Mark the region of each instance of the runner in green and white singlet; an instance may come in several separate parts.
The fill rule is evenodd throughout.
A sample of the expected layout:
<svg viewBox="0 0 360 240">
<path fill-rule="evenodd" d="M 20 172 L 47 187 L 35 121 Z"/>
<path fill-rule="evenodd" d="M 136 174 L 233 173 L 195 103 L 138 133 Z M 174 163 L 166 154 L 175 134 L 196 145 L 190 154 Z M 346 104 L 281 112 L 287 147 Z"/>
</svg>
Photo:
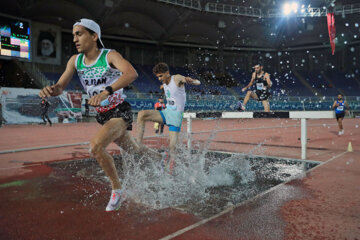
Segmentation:
<svg viewBox="0 0 360 240">
<path fill-rule="evenodd" d="M 161 155 L 158 153 L 149 149 L 144 146 L 140 147 L 127 130 L 131 130 L 132 118 L 131 105 L 123 100 L 127 97 L 123 94 L 123 88 L 127 86 L 136 79 L 138 75 L 132 65 L 117 52 L 113 50 L 104 49 L 101 39 L 101 33 L 99 25 L 91 19 L 81 19 L 73 25 L 73 40 L 79 54 L 72 56 L 68 62 L 64 72 L 56 84 L 42 89 L 39 94 L 40 97 L 48 97 L 60 95 L 69 83 L 73 75 L 76 71 L 84 88 L 90 97 L 88 104 L 96 107 L 98 113 L 96 117 L 97 121 L 103 125 L 96 135 L 91 141 L 90 146 L 90 152 L 96 159 L 110 180 L 112 188 L 112 193 L 105 211 L 111 211 L 119 209 L 124 196 L 124 192 L 118 176 L 112 156 L 106 152 L 106 147 L 113 141 L 122 148 L 130 153 L 146 153 L 153 159 L 161 159 Z M 100 102 L 107 99 L 110 104 L 104 107 L 100 106 Z"/>
<path fill-rule="evenodd" d="M 111 50 L 109 49 L 102 49 L 95 63 L 87 66 L 84 62 L 84 54 L 82 53 L 78 54 L 75 62 L 75 66 L 82 85 L 85 90 L 91 99 L 92 95 L 93 96 L 98 94 L 105 90 L 105 87 L 110 85 L 117 81 L 122 74 L 118 69 L 115 69 L 110 66 L 107 60 L 107 57 Z M 96 107 L 97 112 L 105 112 L 115 107 L 123 102 L 126 97 L 123 92 L 123 89 L 121 88 L 108 97 L 110 104 L 106 106 L 100 107 Z"/>
</svg>

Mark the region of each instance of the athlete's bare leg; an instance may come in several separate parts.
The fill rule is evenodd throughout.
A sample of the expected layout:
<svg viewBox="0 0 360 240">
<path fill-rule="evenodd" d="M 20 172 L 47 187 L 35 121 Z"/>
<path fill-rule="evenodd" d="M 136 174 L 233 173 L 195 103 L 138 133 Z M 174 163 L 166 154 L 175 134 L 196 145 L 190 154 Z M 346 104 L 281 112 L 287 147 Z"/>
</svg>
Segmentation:
<svg viewBox="0 0 360 240">
<path fill-rule="evenodd" d="M 246 95 L 244 99 L 243 106 L 245 107 L 250 98 L 252 92 L 251 91 L 247 91 Z"/>
<path fill-rule="evenodd" d="M 247 91 L 246 95 L 244 99 L 243 105 L 245 108 L 247 103 L 250 99 L 250 97 L 256 100 L 258 100 L 258 98 L 256 94 L 252 91 Z"/>
<path fill-rule="evenodd" d="M 343 129 L 343 123 L 342 125 L 343 118 L 340 118 L 336 121 L 338 122 L 339 130 L 340 131 L 344 130 Z"/>
<path fill-rule="evenodd" d="M 270 108 L 269 101 L 268 100 L 264 100 L 263 102 L 262 100 L 262 103 L 264 107 L 264 111 L 266 112 L 270 112 Z"/>
<path fill-rule="evenodd" d="M 169 145 L 170 149 L 170 161 L 169 166 L 171 172 L 173 168 L 174 168 L 176 155 L 176 147 L 177 145 L 179 132 L 169 131 L 169 135 L 170 141 Z"/>
<path fill-rule="evenodd" d="M 161 155 L 161 154 L 148 147 L 144 145 L 139 145 L 127 130 L 122 137 L 114 141 L 116 144 L 127 152 L 131 154 L 132 153 L 138 153 L 143 154 L 150 158 L 151 159 L 156 159 L 160 161 L 162 156 Z"/>
<path fill-rule="evenodd" d="M 121 185 L 114 162 L 113 157 L 106 151 L 106 147 L 112 142 L 114 142 L 120 146 L 126 151 L 130 153 L 139 153 L 146 154 L 153 159 L 157 159 L 161 160 L 161 154 L 146 147 L 147 146 L 140 147 L 126 129 L 127 129 L 127 123 L 121 118 L 113 118 L 103 125 L 103 126 L 96 135 L 91 141 L 90 145 L 92 154 L 96 159 L 106 174 L 109 178 L 111 183 L 112 189 L 121 189 Z"/>
<path fill-rule="evenodd" d="M 145 122 L 148 121 L 158 122 L 159 124 L 163 124 L 163 120 L 158 110 L 143 110 L 138 113 L 137 122 L 137 139 L 138 143 L 142 144 L 144 134 L 145 126 Z"/>
<path fill-rule="evenodd" d="M 99 164 L 102 168 L 107 176 L 109 177 L 111 185 L 113 190 L 116 189 L 121 189 L 121 185 L 115 166 L 114 161 L 111 155 L 106 151 L 106 147 L 112 142 L 117 139 L 121 138 L 125 133 L 127 128 L 127 124 L 123 119 L 119 118 L 114 118 L 106 122 L 91 141 L 90 146 L 91 154 L 95 157 Z"/>
</svg>

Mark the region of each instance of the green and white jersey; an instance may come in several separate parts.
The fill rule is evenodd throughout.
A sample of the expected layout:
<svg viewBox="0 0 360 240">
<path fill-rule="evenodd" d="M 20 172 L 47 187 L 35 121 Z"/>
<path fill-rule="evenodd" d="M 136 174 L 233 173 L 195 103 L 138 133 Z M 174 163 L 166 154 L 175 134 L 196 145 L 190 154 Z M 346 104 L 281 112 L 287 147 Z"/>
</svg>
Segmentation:
<svg viewBox="0 0 360 240">
<path fill-rule="evenodd" d="M 99 55 L 97 59 L 94 63 L 90 65 L 86 65 L 84 62 L 84 54 L 82 53 L 78 54 L 75 63 L 75 67 L 77 71 L 80 81 L 87 94 L 91 97 L 105 90 L 105 87 L 113 84 L 123 74 L 118 69 L 112 68 L 108 62 L 107 56 L 112 49 L 101 49 L 101 53 Z M 105 112 L 115 107 L 119 104 L 123 102 L 126 97 L 123 93 L 123 89 L 119 89 L 109 96 L 108 99 L 110 103 L 108 106 L 102 107 L 96 107 L 97 112 Z"/>
</svg>

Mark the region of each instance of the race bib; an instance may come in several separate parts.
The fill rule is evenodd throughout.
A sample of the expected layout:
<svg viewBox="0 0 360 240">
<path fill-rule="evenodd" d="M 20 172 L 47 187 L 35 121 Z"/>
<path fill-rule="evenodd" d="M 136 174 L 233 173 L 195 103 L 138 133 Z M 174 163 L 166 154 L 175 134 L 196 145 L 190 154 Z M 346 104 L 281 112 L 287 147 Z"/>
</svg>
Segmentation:
<svg viewBox="0 0 360 240">
<path fill-rule="evenodd" d="M 344 110 L 344 106 L 339 106 L 338 105 L 337 110 L 342 111 Z"/>
<path fill-rule="evenodd" d="M 264 84 L 262 83 L 256 83 L 256 86 L 257 90 L 263 90 L 264 88 Z"/>
<path fill-rule="evenodd" d="M 167 105 L 166 105 L 168 109 L 175 110 L 177 109 L 175 99 L 171 98 L 169 99 L 167 99 Z"/>
<path fill-rule="evenodd" d="M 100 93 L 104 90 L 104 87 L 102 86 L 88 86 L 87 88 L 87 92 L 90 98 Z"/>
</svg>

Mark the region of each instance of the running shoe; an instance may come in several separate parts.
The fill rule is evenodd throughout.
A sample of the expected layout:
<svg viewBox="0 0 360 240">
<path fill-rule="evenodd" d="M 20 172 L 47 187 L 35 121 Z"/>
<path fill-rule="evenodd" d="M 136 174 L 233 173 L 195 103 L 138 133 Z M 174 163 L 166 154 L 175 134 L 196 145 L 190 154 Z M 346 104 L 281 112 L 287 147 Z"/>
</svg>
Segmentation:
<svg viewBox="0 0 360 240">
<path fill-rule="evenodd" d="M 106 210 L 107 212 L 114 211 L 118 210 L 120 208 L 121 204 L 124 200 L 125 194 L 123 189 L 115 189 L 117 190 L 112 190 L 111 197 L 109 202 L 106 208 Z"/>
<path fill-rule="evenodd" d="M 239 108 L 238 109 L 242 111 L 245 111 L 246 108 L 245 107 L 242 103 L 243 102 L 239 102 Z"/>
</svg>

